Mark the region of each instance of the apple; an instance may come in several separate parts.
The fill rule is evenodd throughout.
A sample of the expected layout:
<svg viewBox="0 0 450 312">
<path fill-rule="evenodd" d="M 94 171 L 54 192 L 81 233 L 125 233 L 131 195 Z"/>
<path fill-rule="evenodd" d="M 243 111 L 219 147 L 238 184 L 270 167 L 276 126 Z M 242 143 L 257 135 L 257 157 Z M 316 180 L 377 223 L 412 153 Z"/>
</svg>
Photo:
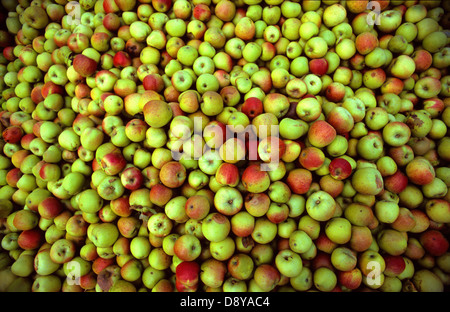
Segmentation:
<svg viewBox="0 0 450 312">
<path fill-rule="evenodd" d="M 427 252 L 434 256 L 439 256 L 443 255 L 448 248 L 449 244 L 448 240 L 445 238 L 441 232 L 434 230 L 427 230 L 421 234 L 419 240 L 421 244 L 425 249 Z"/>
<path fill-rule="evenodd" d="M 314 271 L 313 276 L 313 282 L 315 286 L 318 290 L 327 292 L 333 290 L 335 287 L 337 283 L 337 277 L 335 272 L 329 268 L 325 267 L 321 267 Z"/>
<path fill-rule="evenodd" d="M 237 189 L 230 186 L 221 186 L 217 191 L 214 197 L 214 205 L 218 212 L 226 216 L 234 215 L 240 211 L 243 206 L 243 198 L 241 194 Z"/>
<path fill-rule="evenodd" d="M 425 185 L 429 183 L 434 179 L 435 175 L 435 171 L 433 167 L 427 159 L 421 156 L 417 156 L 407 164 L 405 170 L 406 170 L 406 174 L 409 180 L 413 183 L 420 185 Z"/>
<path fill-rule="evenodd" d="M 254 277 L 255 283 L 264 291 L 269 291 L 271 290 L 277 285 L 281 278 L 280 272 L 277 269 L 277 268 L 272 265 L 268 264 L 261 264 L 255 268 Z"/>
<path fill-rule="evenodd" d="M 89 57 L 82 54 L 77 54 L 74 59 L 73 62 L 73 66 L 76 72 L 77 72 L 84 77 L 87 77 L 92 75 L 96 72 L 97 68 L 97 62 L 93 59 Z"/>
<path fill-rule="evenodd" d="M 411 136 L 411 131 L 410 127 L 406 124 L 402 122 L 396 122 L 391 122 L 385 125 L 382 131 L 383 135 L 383 139 L 385 143 L 389 144 L 391 146 L 397 146 L 395 147 L 401 146 L 407 143 Z"/>
<path fill-rule="evenodd" d="M 63 207 L 59 199 L 53 197 L 49 197 L 40 202 L 38 206 L 38 211 L 41 217 L 47 219 L 53 219 L 59 215 L 63 210 Z"/>
<path fill-rule="evenodd" d="M 120 176 L 122 184 L 123 184 L 126 189 L 133 190 L 139 189 L 143 185 L 144 179 L 144 178 L 141 172 L 137 167 L 132 166 L 123 170 Z"/>
<path fill-rule="evenodd" d="M 186 170 L 182 164 L 174 161 L 171 161 L 166 163 L 162 166 L 159 174 L 161 182 L 165 185 L 169 187 L 174 188 L 181 186 L 184 181 L 186 178 Z"/>
<path fill-rule="evenodd" d="M 364 32 L 362 33 L 357 35 L 355 39 L 355 45 L 357 52 L 364 56 L 368 54 L 373 51 L 377 46 L 378 48 L 379 42 L 377 36 L 372 32 Z"/>
<path fill-rule="evenodd" d="M 189 234 L 184 234 L 179 237 L 175 242 L 174 247 L 174 251 L 175 255 L 183 261 L 192 261 L 199 257 L 201 252 L 201 245 L 199 239 L 193 235 Z"/>
<path fill-rule="evenodd" d="M 384 183 L 381 174 L 377 169 L 369 167 L 359 168 L 353 173 L 352 178 L 352 185 L 359 193 L 369 195 L 377 195 L 382 191 Z"/>
<path fill-rule="evenodd" d="M 413 283 L 417 288 L 419 291 L 436 292 L 442 292 L 444 287 L 444 286 L 441 279 L 434 273 L 429 270 L 425 269 L 421 269 L 414 273 L 413 277 Z"/>
<path fill-rule="evenodd" d="M 219 242 L 225 239 L 228 235 L 231 230 L 231 224 L 228 218 L 224 215 L 218 212 L 212 212 L 206 216 L 203 220 L 202 225 L 202 232 L 204 236 L 208 241 L 213 242 Z"/>
<path fill-rule="evenodd" d="M 191 261 L 181 261 L 176 267 L 176 278 L 177 282 L 176 286 L 179 292 L 180 291 L 193 289 L 197 289 L 198 282 L 199 280 L 200 266 L 197 262 Z"/>
<path fill-rule="evenodd" d="M 302 150 L 299 157 L 299 162 L 302 167 L 308 170 L 312 170 L 313 171 L 318 169 L 324 164 L 325 160 L 325 155 L 323 151 L 319 148 L 313 146 L 309 146 Z"/>
<path fill-rule="evenodd" d="M 269 174 L 265 171 L 261 170 L 261 166 L 257 164 L 252 164 L 246 168 L 242 174 L 241 179 L 243 185 L 248 192 L 253 193 L 261 193 L 268 189 L 270 185 L 270 179 Z"/>
<path fill-rule="evenodd" d="M 405 79 L 409 77 L 414 73 L 415 69 L 415 63 L 413 59 L 409 56 L 405 55 L 400 55 L 391 62 L 388 69 L 389 72 L 396 77 L 401 79 Z"/>
<path fill-rule="evenodd" d="M 293 98 L 297 98 L 298 99 L 303 97 L 307 92 L 307 86 L 305 82 L 300 78 L 295 77 L 295 78 L 289 80 L 286 85 L 285 87 L 287 95 Z M 318 71 L 316 75 L 320 75 Z"/>
<path fill-rule="evenodd" d="M 19 247 L 25 250 L 31 250 L 36 249 L 41 246 L 41 245 L 45 238 L 44 239 L 44 234 L 41 230 L 37 228 L 32 228 L 34 229 L 27 230 L 23 230 L 19 235 L 17 238 L 17 243 Z"/>
<path fill-rule="evenodd" d="M 310 143 L 315 147 L 322 148 L 328 145 L 335 139 L 336 135 L 336 131 L 334 127 L 326 121 L 321 120 L 317 120 L 312 122 L 308 130 L 307 137 Z"/>
<path fill-rule="evenodd" d="M 303 194 L 307 193 L 310 188 L 312 181 L 312 174 L 309 170 L 301 168 L 297 168 L 290 171 L 289 172 L 286 179 L 286 182 L 289 186 L 293 193 L 298 194 Z"/>
<path fill-rule="evenodd" d="M 304 48 L 304 52 L 307 57 L 313 59 L 318 59 L 323 57 L 326 55 L 328 48 L 327 42 L 321 37 L 316 37 L 318 36 L 310 38 L 306 42 Z"/>
<path fill-rule="evenodd" d="M 278 252 L 275 258 L 275 264 L 279 272 L 283 275 L 289 277 L 294 277 L 299 275 L 303 267 L 301 258 L 298 254 L 288 249 L 286 249 Z"/>
<path fill-rule="evenodd" d="M 330 176 L 337 180 L 343 180 L 348 178 L 352 173 L 353 169 L 351 165 L 346 159 L 342 158 L 336 158 L 332 160 L 331 161 L 329 165 Z"/>
<path fill-rule="evenodd" d="M 145 104 L 143 108 L 144 116 L 145 120 L 149 126 L 158 128 L 162 127 L 168 123 L 172 119 L 173 113 L 171 109 L 166 102 L 159 100 L 151 100 Z"/>
<path fill-rule="evenodd" d="M 269 208 L 270 204 L 270 200 L 269 196 L 265 193 L 249 193 L 245 196 L 244 201 L 244 206 L 247 212 L 254 217 L 260 217 L 264 215 L 265 215 Z"/>
<path fill-rule="evenodd" d="M 28 210 L 19 210 L 14 216 L 13 220 L 13 224 L 15 228 L 22 231 L 26 230 L 30 230 L 34 228 L 38 225 L 39 219 L 38 215 L 32 211 Z"/>
<path fill-rule="evenodd" d="M 313 121 L 319 118 L 320 114 L 322 113 L 322 109 L 321 105 L 318 100 L 314 97 L 305 97 L 299 101 L 296 107 L 296 112 L 298 117 L 302 120 L 308 122 Z"/>
<path fill-rule="evenodd" d="M 311 194 L 308 198 L 306 202 L 306 209 L 309 215 L 314 219 L 318 221 L 326 221 L 332 218 L 335 212 L 336 208 L 336 203 L 334 199 L 328 193 L 319 190 Z"/>
</svg>

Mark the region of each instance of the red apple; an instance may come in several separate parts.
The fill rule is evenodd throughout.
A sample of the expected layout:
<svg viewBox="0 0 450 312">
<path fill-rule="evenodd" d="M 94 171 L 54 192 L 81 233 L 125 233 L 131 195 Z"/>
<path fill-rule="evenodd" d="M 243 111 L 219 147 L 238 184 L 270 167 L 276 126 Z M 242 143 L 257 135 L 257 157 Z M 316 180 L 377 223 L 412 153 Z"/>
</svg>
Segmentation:
<svg viewBox="0 0 450 312">
<path fill-rule="evenodd" d="M 333 81 L 326 87 L 325 92 L 325 96 L 329 101 L 337 103 L 343 100 L 346 90 L 345 92 L 345 87 L 342 83 Z"/>
<path fill-rule="evenodd" d="M 119 51 L 117 52 L 116 52 L 113 58 L 113 63 L 114 67 L 119 68 L 123 68 L 131 65 L 132 63 L 131 57 L 130 56 L 127 52 L 123 51 Z"/>
<path fill-rule="evenodd" d="M 144 77 L 142 83 L 145 90 L 151 90 L 155 91 L 159 93 L 163 90 L 165 86 L 164 83 L 162 76 L 156 73 L 152 73 Z"/>
<path fill-rule="evenodd" d="M 13 144 L 19 143 L 24 133 L 21 127 L 17 126 L 9 126 L 2 132 L 2 136 L 5 142 Z"/>
<path fill-rule="evenodd" d="M 217 182 L 223 185 L 225 185 L 233 187 L 237 186 L 240 180 L 240 177 L 238 168 L 235 164 L 227 163 L 222 163 L 217 170 L 215 176 Z"/>
<path fill-rule="evenodd" d="M 261 170 L 260 164 L 251 164 L 243 171 L 241 179 L 243 185 L 246 190 L 251 193 L 261 193 L 268 189 L 271 183 L 269 175 L 267 171 Z"/>
<path fill-rule="evenodd" d="M 74 59 L 73 62 L 73 66 L 76 72 L 80 74 L 81 76 L 86 77 L 93 75 L 97 69 L 97 62 L 94 60 L 82 54 L 77 54 Z"/>
<path fill-rule="evenodd" d="M 397 170 L 393 175 L 388 176 L 384 178 L 384 183 L 386 190 L 387 190 L 393 193 L 398 194 L 402 192 L 407 186 L 409 182 L 408 178 L 401 170 Z"/>
<path fill-rule="evenodd" d="M 172 198 L 173 193 L 172 189 L 162 184 L 157 184 L 153 186 L 152 186 L 149 193 L 150 199 L 151 202 L 156 205 L 162 207 Z"/>
<path fill-rule="evenodd" d="M 35 228 L 30 230 L 25 230 L 20 233 L 17 240 L 19 247 L 25 250 L 31 250 L 39 248 L 44 240 L 44 234 L 41 229 Z"/>
<path fill-rule="evenodd" d="M 300 163 L 305 169 L 314 171 L 315 170 L 319 169 L 323 164 L 325 160 L 325 156 L 324 152 L 320 149 L 316 147 L 310 146 L 311 147 L 307 147 L 301 151 L 299 158 Z"/>
<path fill-rule="evenodd" d="M 242 112 L 247 115 L 247 117 L 251 119 L 263 113 L 263 106 L 262 102 L 259 98 L 253 97 L 248 97 L 244 102 L 241 108 Z"/>
<path fill-rule="evenodd" d="M 119 217 L 128 217 L 132 214 L 133 210 L 131 209 L 129 197 L 127 196 L 121 196 L 121 197 L 111 200 L 109 205 L 112 211 Z"/>
<path fill-rule="evenodd" d="M 289 172 L 286 181 L 292 192 L 298 194 L 303 194 L 307 193 L 310 188 L 312 181 L 312 175 L 311 171 L 301 168 L 296 168 L 290 171 Z"/>
<path fill-rule="evenodd" d="M 60 214 L 63 210 L 63 206 L 60 200 L 54 197 L 49 197 L 40 202 L 38 206 L 38 211 L 41 217 L 45 219 L 53 219 Z"/>
<path fill-rule="evenodd" d="M 178 291 L 183 291 L 187 288 L 189 289 L 196 288 L 198 284 L 199 280 L 200 266 L 197 262 L 189 261 L 183 261 L 176 266 L 176 283 L 177 281 L 176 287 Z"/>
<path fill-rule="evenodd" d="M 330 174 L 334 179 L 339 180 L 343 180 L 347 178 L 351 175 L 352 171 L 352 167 L 351 165 L 346 159 L 342 158 L 335 158 L 330 162 L 329 167 Z"/>
<path fill-rule="evenodd" d="M 106 174 L 111 175 L 115 175 L 119 173 L 126 167 L 127 163 L 127 161 L 121 152 L 114 151 L 112 152 L 107 154 L 101 159 L 100 164 L 101 168 L 105 171 Z"/>
<path fill-rule="evenodd" d="M 317 59 L 311 59 L 309 62 L 309 66 L 310 72 L 318 76 L 321 76 L 326 74 L 328 70 L 328 61 L 324 58 L 319 58 Z"/>
<path fill-rule="evenodd" d="M 437 257 L 442 255 L 448 251 L 449 246 L 449 242 L 447 238 L 440 231 L 436 230 L 428 230 L 421 234 L 419 240 L 421 244 L 427 252 L 433 256 Z"/>
<path fill-rule="evenodd" d="M 142 187 L 142 186 L 144 182 L 144 177 L 140 169 L 134 166 L 130 166 L 122 171 L 120 178 L 123 185 L 126 189 L 131 190 L 136 190 Z"/>
<path fill-rule="evenodd" d="M 201 220 L 203 219 L 209 214 L 211 206 L 210 202 L 206 196 L 200 195 L 193 195 L 187 199 L 185 206 L 185 210 L 188 217 L 195 220 Z"/>
<path fill-rule="evenodd" d="M 322 120 L 315 120 L 310 126 L 307 135 L 309 142 L 315 147 L 321 148 L 326 146 L 330 144 L 335 138 L 337 134 L 335 128 L 331 124 L 326 121 Z"/>
<path fill-rule="evenodd" d="M 354 269 L 347 271 L 338 271 L 337 274 L 337 278 L 340 285 L 346 287 L 347 289 L 354 290 L 359 288 L 362 282 L 362 274 L 359 268 L 354 268 Z"/>
<path fill-rule="evenodd" d="M 180 163 L 175 161 L 169 161 L 162 166 L 160 170 L 159 176 L 162 183 L 166 186 L 172 188 L 176 188 L 181 186 L 184 182 L 186 178 L 186 170 L 184 166 Z"/>
<path fill-rule="evenodd" d="M 387 255 L 383 255 L 383 256 L 386 266 L 384 273 L 387 276 L 393 277 L 397 276 L 405 270 L 406 264 L 404 259 L 403 256 L 394 256 L 386 254 Z"/>
</svg>

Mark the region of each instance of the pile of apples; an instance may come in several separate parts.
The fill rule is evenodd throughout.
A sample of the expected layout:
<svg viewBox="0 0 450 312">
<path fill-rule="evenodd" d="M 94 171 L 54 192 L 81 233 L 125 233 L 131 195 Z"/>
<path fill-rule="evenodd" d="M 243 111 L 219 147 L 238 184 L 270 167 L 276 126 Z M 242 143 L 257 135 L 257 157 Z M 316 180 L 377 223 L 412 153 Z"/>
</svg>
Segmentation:
<svg viewBox="0 0 450 312">
<path fill-rule="evenodd" d="M 0 128 L 1 132 L 0 181 L 0 291 L 154 291 L 218 291 L 222 292 L 287 291 L 381 291 L 385 292 L 446 291 L 450 283 L 449 227 L 450 223 L 450 138 L 447 131 L 450 124 L 450 1 L 435 0 L 145 0 L 1 0 L 0 61 Z"/>
</svg>

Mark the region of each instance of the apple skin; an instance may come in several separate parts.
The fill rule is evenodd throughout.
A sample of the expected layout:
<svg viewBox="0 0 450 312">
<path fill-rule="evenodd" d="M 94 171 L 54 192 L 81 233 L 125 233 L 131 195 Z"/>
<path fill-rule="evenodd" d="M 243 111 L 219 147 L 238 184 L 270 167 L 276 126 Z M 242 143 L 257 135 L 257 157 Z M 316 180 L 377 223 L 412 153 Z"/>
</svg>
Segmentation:
<svg viewBox="0 0 450 312">
<path fill-rule="evenodd" d="M 406 175 L 411 182 L 418 185 L 425 185 L 432 182 L 435 176 L 435 172 L 434 168 L 429 161 L 425 157 L 417 156 L 407 164 L 405 170 Z"/>
<path fill-rule="evenodd" d="M 351 290 L 355 290 L 359 288 L 362 282 L 362 274 L 360 269 L 358 268 L 354 268 L 354 269 L 346 271 L 339 271 L 337 274 L 338 283 L 346 288 Z"/>
<path fill-rule="evenodd" d="M 369 195 L 376 195 L 380 193 L 383 189 L 384 185 L 383 179 L 380 172 L 376 169 L 367 167 L 368 168 L 362 168 L 358 169 L 353 173 L 352 178 L 352 185 L 359 193 Z"/>
<path fill-rule="evenodd" d="M 244 201 L 244 206 L 247 212 L 249 212 L 252 216 L 256 217 L 260 217 L 264 215 L 265 215 L 269 208 L 270 204 L 270 197 L 265 193 L 249 193 L 245 196 Z"/>
<path fill-rule="evenodd" d="M 44 233 L 39 229 L 34 228 L 36 229 L 25 230 L 20 233 L 18 237 L 17 242 L 20 248 L 24 250 L 31 250 L 39 248 L 44 240 Z"/>
<path fill-rule="evenodd" d="M 275 164 L 273 163 L 278 163 L 283 156 L 285 152 L 286 147 L 285 146 L 284 140 L 283 140 L 276 136 L 268 136 L 268 137 L 261 139 L 257 147 L 258 155 L 261 160 L 266 163 Z M 263 164 L 261 168 L 265 169 L 267 164 Z"/>
<path fill-rule="evenodd" d="M 172 119 L 173 113 L 170 107 L 167 103 L 160 100 L 153 100 L 146 103 L 143 108 L 144 116 L 145 120 L 149 126 L 159 128 L 165 126 Z"/>
<path fill-rule="evenodd" d="M 191 234 L 184 234 L 179 237 L 176 241 L 174 245 L 174 251 L 175 255 L 183 261 L 192 261 L 199 257 L 201 252 L 201 247 L 200 240 L 195 236 Z"/>
<path fill-rule="evenodd" d="M 253 193 L 261 193 L 268 189 L 270 185 L 270 179 L 269 174 L 265 171 L 261 170 L 261 166 L 258 164 L 252 164 L 246 168 L 242 174 L 241 180 L 244 187 L 248 192 Z"/>
<path fill-rule="evenodd" d="M 73 65 L 76 72 L 80 74 L 81 76 L 86 77 L 93 75 L 96 72 L 97 68 L 97 62 L 91 58 L 82 54 L 77 54 L 74 59 L 73 61 Z"/>
<path fill-rule="evenodd" d="M 328 122 L 321 120 L 317 120 L 312 123 L 309 128 L 307 136 L 310 143 L 314 146 L 320 148 L 324 147 L 330 144 L 334 140 L 336 136 L 336 132 L 335 128 L 331 126 Z"/>
<path fill-rule="evenodd" d="M 325 160 L 325 155 L 323 151 L 319 148 L 312 146 L 310 146 L 303 149 L 302 150 L 299 157 L 299 162 L 302 167 L 308 170 L 309 170 L 313 171 L 318 169 L 324 164 Z"/>
<path fill-rule="evenodd" d="M 209 213 L 210 211 L 211 205 L 207 197 L 202 195 L 195 195 L 188 198 L 185 205 L 186 213 L 189 218 L 197 220 L 201 220 L 206 217 Z"/>
<path fill-rule="evenodd" d="M 166 186 L 172 188 L 176 188 L 181 186 L 184 182 L 186 178 L 186 169 L 180 162 L 171 161 L 164 164 L 161 168 L 159 175 L 161 182 Z"/>
<path fill-rule="evenodd" d="M 42 218 L 49 219 L 53 219 L 57 216 L 63 211 L 63 207 L 59 199 L 52 197 L 51 197 L 44 199 L 38 206 L 38 211 Z"/>
<path fill-rule="evenodd" d="M 335 158 L 330 162 L 329 167 L 330 175 L 335 179 L 339 180 L 343 180 L 349 177 L 352 173 L 353 169 L 350 163 L 346 160 L 342 158 Z"/>
<path fill-rule="evenodd" d="M 362 55 L 366 55 L 368 54 L 376 48 L 379 44 L 378 38 L 371 32 L 364 32 L 356 36 L 355 41 L 356 50 Z"/>
<path fill-rule="evenodd" d="M 328 61 L 324 58 L 320 58 L 318 59 L 313 59 L 309 61 L 309 67 L 311 72 L 316 75 L 319 76 L 325 75 L 327 73 L 329 65 L 328 66 Z"/>
<path fill-rule="evenodd" d="M 288 175 L 286 179 L 286 182 L 294 194 L 306 194 L 310 188 L 313 178 L 311 171 L 301 168 L 297 168 L 290 171 L 289 171 Z"/>
<path fill-rule="evenodd" d="M 429 253 L 433 256 L 440 256 L 444 254 L 449 248 L 449 244 L 448 240 L 441 232 L 434 230 L 427 230 L 421 234 L 419 239 L 421 244 L 425 249 Z"/>
<path fill-rule="evenodd" d="M 31 211 L 27 210 L 19 210 L 14 216 L 13 220 L 13 224 L 16 229 L 22 231 L 26 230 L 30 230 L 34 228 L 38 225 L 38 221 L 39 221 L 38 215 Z"/>
<path fill-rule="evenodd" d="M 354 127 L 355 122 L 353 117 L 351 113 L 343 106 L 338 106 L 331 109 L 331 110 L 327 115 L 326 121 L 330 124 L 337 134 L 342 135 L 349 133 Z"/>
<path fill-rule="evenodd" d="M 262 264 L 255 268 L 254 278 L 257 285 L 264 291 L 269 291 L 271 290 L 277 285 L 281 278 L 280 272 L 273 266 L 269 264 Z"/>
<path fill-rule="evenodd" d="M 407 186 L 409 182 L 408 178 L 401 170 L 397 170 L 393 175 L 388 176 L 384 178 L 385 189 L 396 194 L 398 194 L 402 192 Z"/>
<path fill-rule="evenodd" d="M 231 224 L 228 218 L 222 214 L 216 212 L 212 212 L 206 216 L 202 223 L 202 232 L 206 239 L 211 242 L 219 242 L 225 239 L 228 235 L 231 230 Z"/>
<path fill-rule="evenodd" d="M 334 81 L 328 85 L 325 90 L 325 95 L 328 100 L 334 102 L 341 102 L 343 99 L 345 95 L 345 87 L 343 83 L 335 81 Z"/>
<path fill-rule="evenodd" d="M 176 270 L 176 282 L 177 280 L 176 286 L 177 290 L 182 292 L 187 291 L 194 291 L 197 289 L 199 278 L 200 269 L 200 265 L 196 262 L 192 261 L 183 261 L 177 265 Z"/>
<path fill-rule="evenodd" d="M 241 108 L 241 111 L 245 114 L 251 119 L 263 113 L 263 106 L 262 102 L 259 98 L 253 97 L 248 97 L 244 102 Z"/>
<path fill-rule="evenodd" d="M 126 160 L 122 154 L 123 153 L 115 152 L 110 152 L 112 153 L 105 154 L 100 163 L 101 167 L 105 172 L 107 174 L 112 176 L 117 174 L 120 172 L 125 168 L 126 164 Z"/>
<path fill-rule="evenodd" d="M 306 202 L 306 209 L 312 218 L 318 221 L 327 221 L 332 218 L 335 212 L 336 208 L 336 203 L 334 199 L 327 193 L 323 191 L 316 191 L 309 196 Z"/>
<path fill-rule="evenodd" d="M 132 191 L 141 188 L 144 182 L 144 177 L 142 174 L 141 170 L 136 167 L 132 166 L 123 170 L 120 176 L 121 177 L 121 181 L 125 188 Z"/>
<path fill-rule="evenodd" d="M 425 207 L 426 211 L 426 215 L 432 220 L 436 222 L 445 222 L 448 218 L 446 212 L 450 209 L 450 205 L 443 199 L 430 199 L 432 200 L 428 201 Z"/>
<path fill-rule="evenodd" d="M 216 181 L 221 184 L 224 185 L 233 187 L 237 186 L 240 180 L 239 174 L 239 170 L 235 164 L 226 163 L 222 163 L 217 169 L 216 174 Z"/>
</svg>

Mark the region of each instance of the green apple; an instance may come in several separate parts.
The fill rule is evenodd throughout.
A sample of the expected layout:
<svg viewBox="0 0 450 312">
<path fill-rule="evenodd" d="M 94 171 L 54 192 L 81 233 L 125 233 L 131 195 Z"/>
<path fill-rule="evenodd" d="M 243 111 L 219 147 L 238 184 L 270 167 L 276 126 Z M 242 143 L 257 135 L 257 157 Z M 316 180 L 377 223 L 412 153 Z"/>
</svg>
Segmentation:
<svg viewBox="0 0 450 312">
<path fill-rule="evenodd" d="M 116 225 L 112 223 L 99 223 L 97 224 L 91 224 L 92 228 L 90 232 L 90 237 L 93 243 L 98 247 L 111 247 L 116 241 L 119 236 L 119 231 Z"/>
<path fill-rule="evenodd" d="M 333 197 L 327 193 L 323 191 L 316 191 L 309 196 L 306 202 L 306 209 L 309 215 L 314 219 L 318 221 L 327 221 L 333 217 L 336 209 L 336 203 Z"/>
<path fill-rule="evenodd" d="M 293 277 L 298 276 L 301 272 L 303 268 L 302 260 L 299 254 L 289 249 L 286 249 L 279 251 L 275 257 L 275 264 L 279 272 L 285 276 L 289 277 Z"/>
</svg>

